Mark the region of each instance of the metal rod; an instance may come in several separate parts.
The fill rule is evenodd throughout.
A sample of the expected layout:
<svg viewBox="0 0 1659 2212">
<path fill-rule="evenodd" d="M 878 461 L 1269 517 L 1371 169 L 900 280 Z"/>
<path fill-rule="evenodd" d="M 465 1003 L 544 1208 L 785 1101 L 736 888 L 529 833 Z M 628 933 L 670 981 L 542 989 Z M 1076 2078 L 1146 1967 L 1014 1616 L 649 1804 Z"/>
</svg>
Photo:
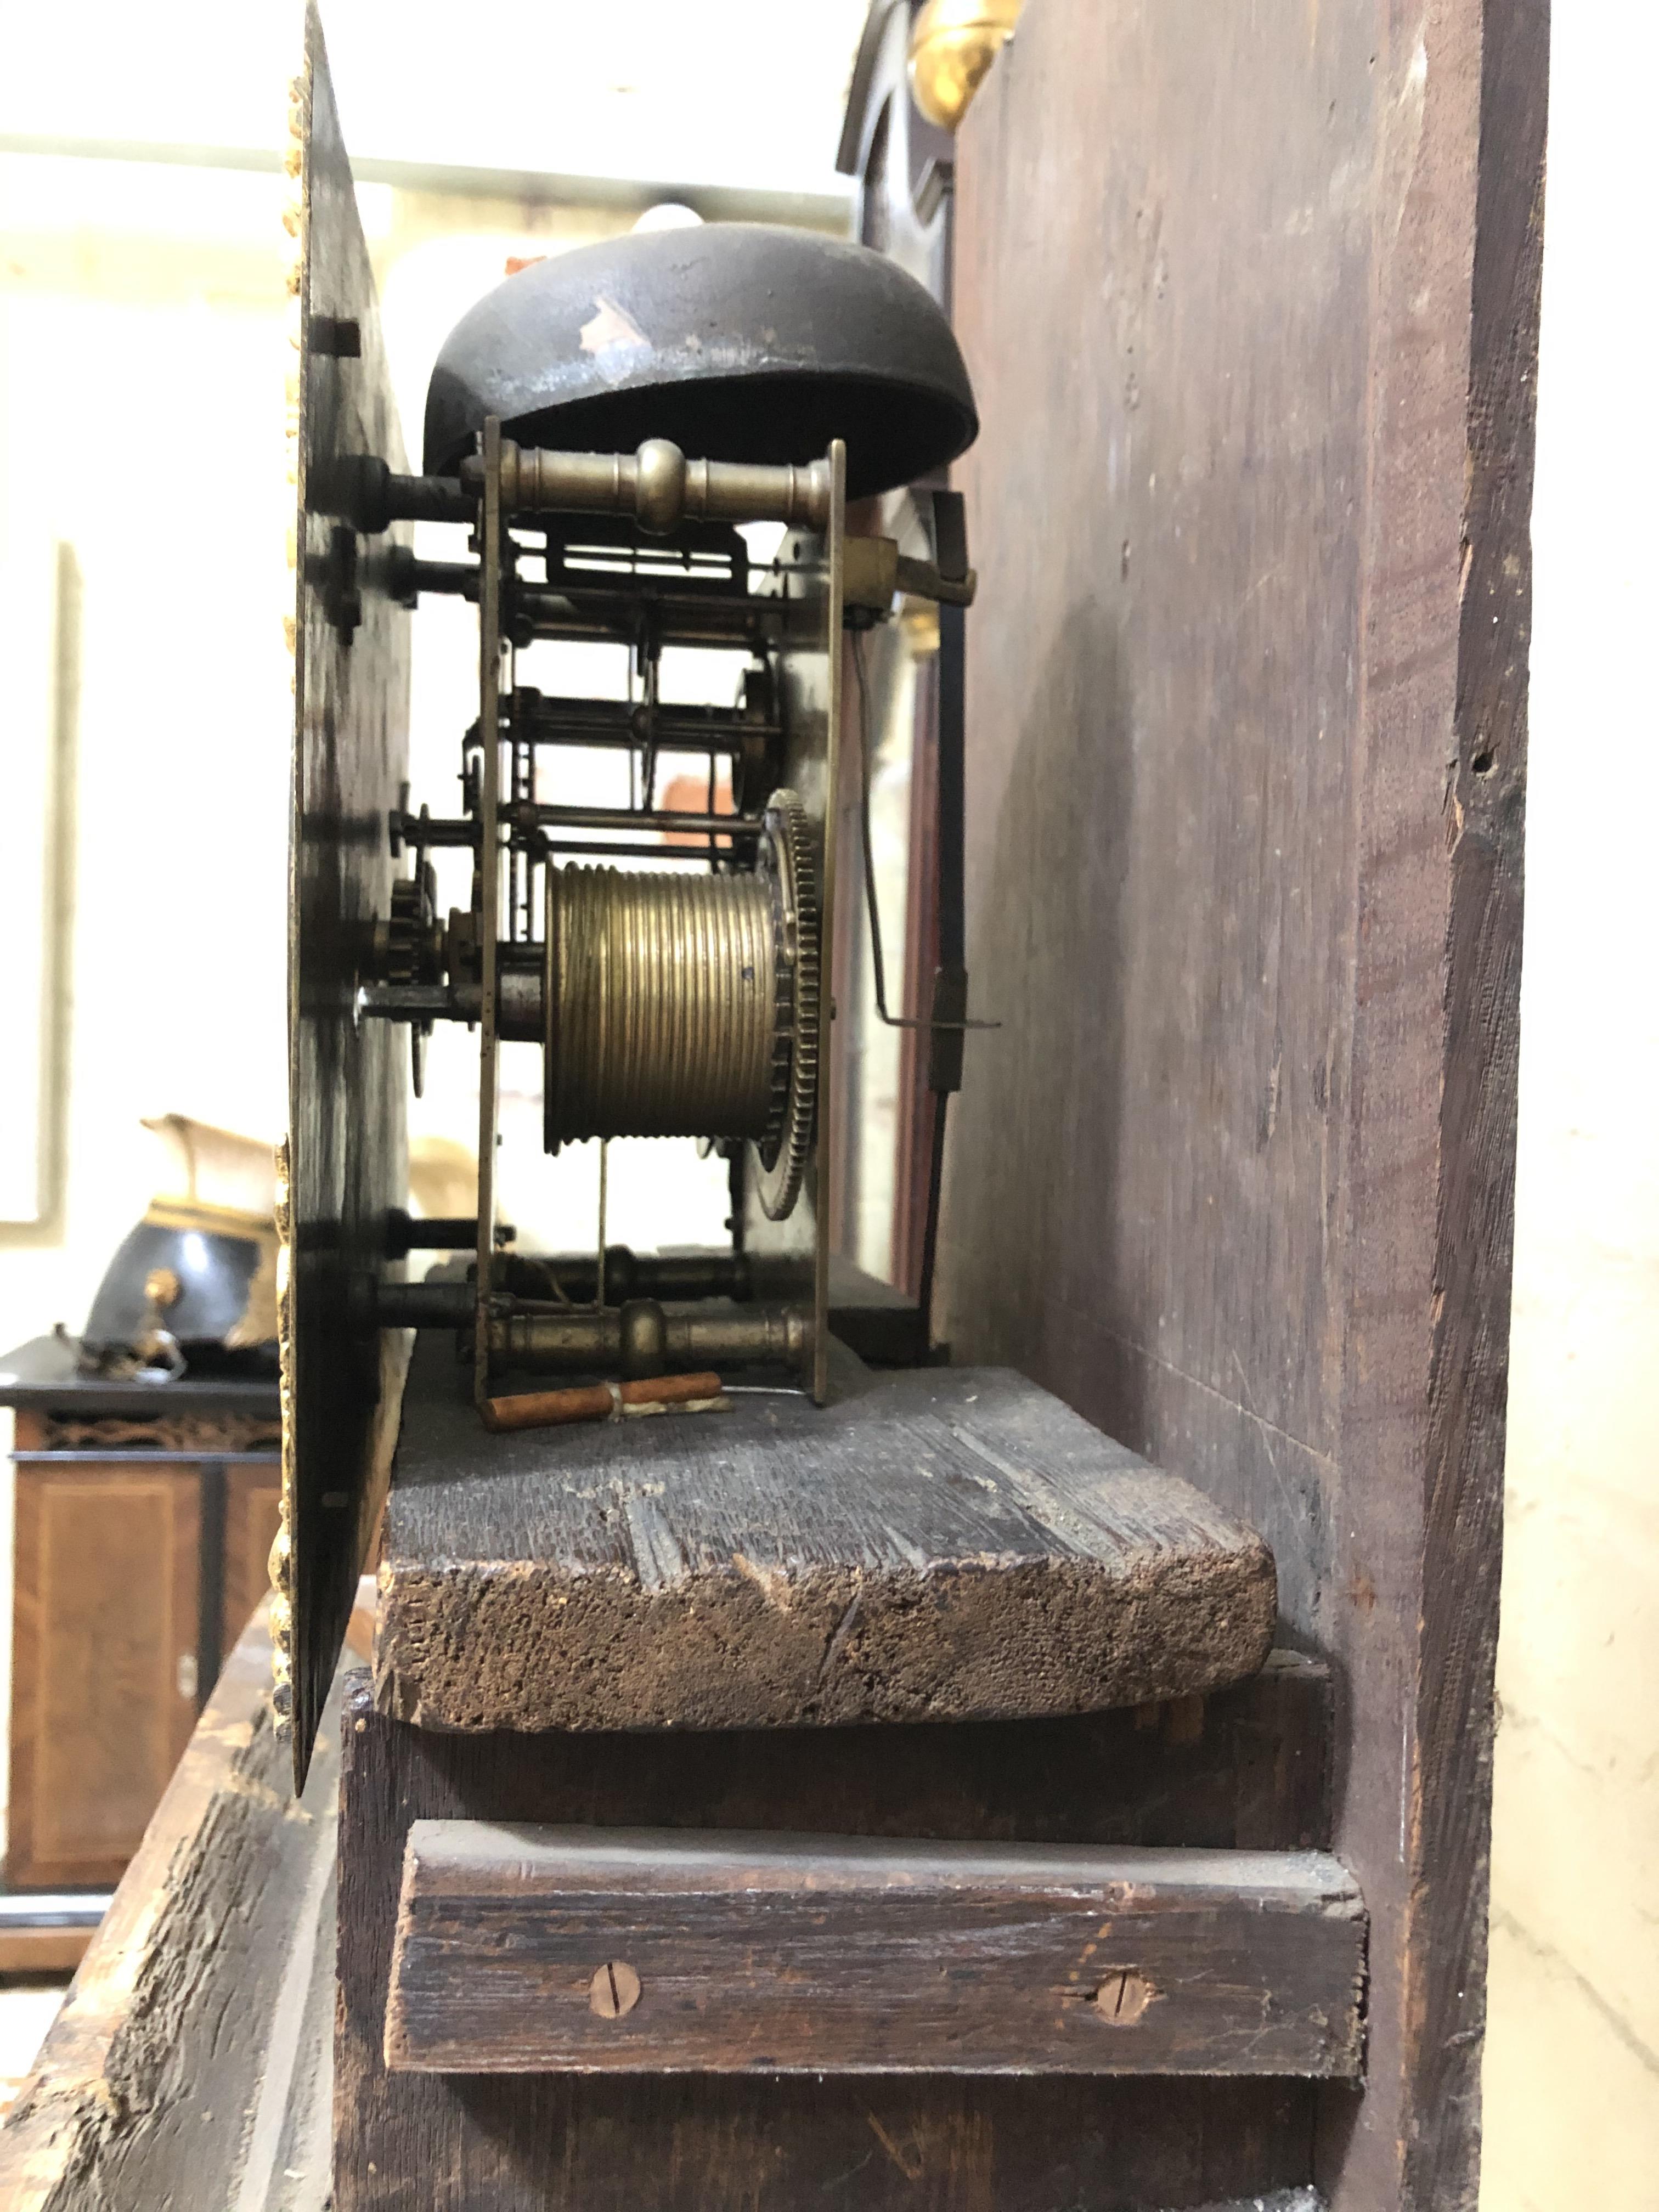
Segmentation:
<svg viewBox="0 0 1659 2212">
<path fill-rule="evenodd" d="M 9 1456 L 16 1464 L 89 1463 L 146 1464 L 154 1468 L 158 1465 L 280 1465 L 281 1451 L 274 1446 L 270 1451 L 190 1450 L 170 1448 L 113 1449 L 14 1449 Z"/>
<path fill-rule="evenodd" d="M 354 1010 L 358 1020 L 368 1018 L 414 1020 L 458 1016 L 458 997 L 453 988 L 446 985 L 400 985 L 371 984 L 359 988 Z M 463 1018 L 476 1018 L 476 1015 L 459 1015 Z"/>
<path fill-rule="evenodd" d="M 606 859 L 617 857 L 687 860 L 706 865 L 709 854 L 706 843 L 681 846 L 634 841 L 616 841 L 599 842 L 555 838 L 547 840 L 548 850 L 566 856 Z M 729 848 L 722 856 L 732 857 Z"/>
<path fill-rule="evenodd" d="M 523 447 L 501 440 L 498 480 L 504 508 L 511 514 L 605 513 L 629 515 L 648 534 L 666 537 L 687 520 L 722 520 L 736 522 L 774 521 L 823 530 L 830 526 L 835 483 L 830 465 L 821 460 L 800 465 L 688 460 L 681 449 L 667 440 L 653 438 L 631 454 L 568 453 Z M 471 455 L 460 464 L 461 489 L 475 493 L 488 478 L 489 459 Z"/>
<path fill-rule="evenodd" d="M 781 598 L 660 592 L 650 586 L 629 591 L 578 588 L 553 592 L 520 586 L 516 596 L 516 612 L 532 637 L 633 641 L 642 607 L 651 610 L 660 643 L 753 647 L 778 639 L 785 626 L 789 608 Z"/>
<path fill-rule="evenodd" d="M 477 1024 L 481 1020 L 483 997 L 481 983 L 463 979 L 443 986 L 367 986 L 360 988 L 354 1009 L 357 1018 L 428 1022 L 441 1019 Z M 502 964 L 500 951 L 539 951 L 539 946 L 498 946 L 496 1037 L 517 1042 L 535 1041 L 541 1034 L 543 982 L 541 969 Z M 468 1234 L 468 1249 L 477 1239 Z"/>
<path fill-rule="evenodd" d="M 918 1300 L 923 1328 L 930 1346 L 934 1340 L 933 1327 L 933 1302 L 945 1144 L 945 1123 L 950 1093 L 944 1091 L 930 1092 L 933 1110 L 930 1151 L 929 1182 Z"/>
<path fill-rule="evenodd" d="M 475 495 L 453 478 L 392 474 L 387 480 L 387 505 L 390 518 L 416 520 L 472 522 L 476 509 Z"/>
<path fill-rule="evenodd" d="M 965 619 L 961 608 L 943 607 L 939 617 L 938 747 L 939 962 L 942 969 L 962 968 L 965 963 Z"/>
<path fill-rule="evenodd" d="M 755 840 L 764 835 L 763 821 L 734 814 L 688 812 L 539 804 L 502 810 L 517 823 L 530 819 L 544 825 L 573 829 L 640 830 L 648 829 L 668 834 L 684 834 L 702 837 L 712 834 Z"/>
<path fill-rule="evenodd" d="M 480 611 L 480 737 L 483 749 L 481 812 L 483 832 L 479 858 L 482 889 L 478 1182 L 474 1364 L 474 1396 L 479 1403 L 489 1395 L 489 1352 L 488 1328 L 495 1229 L 495 1160 L 497 1115 L 497 940 L 500 926 L 499 837 L 501 520 L 500 489 L 501 428 L 499 418 L 489 416 L 483 427 Z"/>
<path fill-rule="evenodd" d="M 441 818 L 392 811 L 388 818 L 392 836 L 396 843 L 428 848 L 476 848 L 479 841 L 479 824 L 473 819 L 459 817 Z"/>
<path fill-rule="evenodd" d="M 642 713 L 643 730 L 641 750 L 641 793 L 643 807 L 648 811 L 654 807 L 658 750 L 657 723 L 660 670 L 660 652 L 653 649 L 648 652 L 645 666 L 645 696 Z"/>
<path fill-rule="evenodd" d="M 477 1217 L 412 1217 L 404 1209 L 392 1208 L 387 1212 L 383 1249 L 387 1259 L 402 1259 L 415 1251 L 470 1251 L 477 1243 Z M 515 1233 L 509 1224 L 497 1224 L 497 1243 L 514 1243 Z M 447 1006 L 439 1011 L 448 1013 Z"/>
<path fill-rule="evenodd" d="M 556 746 L 588 750 L 637 750 L 640 741 L 631 731 L 620 727 L 578 726 L 555 731 L 538 729 L 532 732 L 532 742 L 539 746 Z M 672 752 L 707 753 L 713 758 L 738 750 L 744 733 L 738 729 L 713 733 L 704 730 L 675 729 L 665 716 L 659 723 L 659 739 L 660 749 Z"/>
<path fill-rule="evenodd" d="M 854 633 L 851 644 L 858 696 L 858 726 L 860 745 L 860 817 L 863 878 L 876 1011 L 880 1022 L 891 1027 L 915 1027 L 915 1021 L 890 1014 L 887 1003 L 885 966 L 872 844 L 872 794 L 874 742 L 862 634 Z"/>
<path fill-rule="evenodd" d="M 403 1212 L 398 1216 L 397 1242 L 401 1249 L 394 1256 L 403 1256 L 413 1250 L 465 1250 L 477 1242 L 477 1217 L 411 1217 Z"/>
<path fill-rule="evenodd" d="M 411 557 L 407 562 L 398 564 L 396 579 L 404 590 L 433 594 L 459 596 L 476 603 L 481 585 L 477 564 L 465 562 L 438 562 Z"/>
<path fill-rule="evenodd" d="M 592 1291 L 592 1304 L 604 1306 L 604 1203 L 608 1194 L 608 1181 L 611 1177 L 611 1140 L 606 1137 L 599 1137 L 599 1263 Z"/>
<path fill-rule="evenodd" d="M 571 698 L 520 690 L 514 700 L 514 722 L 527 724 L 532 742 L 637 746 L 646 733 L 640 706 L 625 701 Z M 670 750 L 707 750 L 714 752 L 732 750 L 745 739 L 757 736 L 770 741 L 779 734 L 779 726 L 732 708 L 702 705 L 658 703 L 655 727 L 659 747 Z"/>
<path fill-rule="evenodd" d="M 669 1311 L 652 1299 L 636 1299 L 620 1308 L 569 1307 L 491 1315 L 487 1322 L 489 1357 L 496 1372 L 620 1372 L 628 1376 L 707 1368 L 718 1363 L 810 1367 L 814 1332 L 811 1310 L 802 1306 L 761 1305 L 726 1312 Z"/>
<path fill-rule="evenodd" d="M 718 1299 L 748 1304 L 752 1282 L 746 1261 L 724 1253 L 635 1255 L 628 1246 L 609 1247 L 605 1257 L 605 1292 L 620 1305 L 635 1298 L 686 1303 Z M 419 1282 L 376 1281 L 368 1289 L 373 1308 L 361 1317 L 369 1325 L 390 1328 L 467 1328 L 474 1319 L 472 1285 L 463 1281 L 441 1279 Z M 598 1262 L 596 1255 L 564 1255 L 514 1260 L 515 1279 L 521 1283 L 544 1271 L 550 1292 L 557 1287 L 570 1307 L 589 1310 L 597 1302 Z M 532 1310 L 535 1303 L 515 1298 L 514 1310 Z M 550 1307 L 558 1303 L 551 1297 L 543 1303 Z"/>
<path fill-rule="evenodd" d="M 764 826 L 738 816 L 651 815 L 620 808 L 603 814 L 603 818 L 580 826 L 638 831 L 646 829 L 699 840 L 690 857 L 706 859 L 708 836 L 748 843 L 760 838 Z M 388 819 L 392 834 L 407 845 L 419 844 L 427 850 L 451 848 L 477 849 L 481 836 L 478 823 L 465 818 L 419 817 L 394 812 Z M 644 842 L 636 836 L 630 842 L 611 845 L 547 840 L 552 849 L 576 853 L 613 853 L 640 857 L 674 857 L 678 848 Z M 527 811 L 534 825 L 558 809 L 526 810 L 521 806 L 501 808 L 501 817 L 519 825 Z"/>
<path fill-rule="evenodd" d="M 817 1228 L 814 1249 L 813 1343 L 811 1375 L 814 1401 L 823 1405 L 828 1395 L 829 1224 L 833 1218 L 830 1183 L 835 1099 L 834 1055 L 829 1028 L 834 1018 L 836 979 L 832 964 L 836 940 L 836 849 L 840 798 L 838 784 L 842 710 L 846 447 L 839 438 L 831 442 L 829 457 L 830 483 L 824 546 L 828 586 L 825 611 L 826 683 L 820 939 L 820 989 L 827 1021 L 818 1061 L 812 1200 Z"/>
</svg>

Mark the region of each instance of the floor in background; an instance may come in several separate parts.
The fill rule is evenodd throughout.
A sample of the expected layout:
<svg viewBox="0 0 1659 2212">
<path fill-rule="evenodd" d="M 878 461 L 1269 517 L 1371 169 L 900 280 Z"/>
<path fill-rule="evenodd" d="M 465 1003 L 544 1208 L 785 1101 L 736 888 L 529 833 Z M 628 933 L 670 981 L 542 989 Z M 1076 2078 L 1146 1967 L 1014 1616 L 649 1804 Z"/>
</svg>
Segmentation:
<svg viewBox="0 0 1659 2212">
<path fill-rule="evenodd" d="M 0 1983 L 0 2118 L 3 2118 L 33 2067 L 39 2050 L 66 1992 L 67 1983 L 62 1980 L 42 1981 L 18 1979 Z"/>
</svg>

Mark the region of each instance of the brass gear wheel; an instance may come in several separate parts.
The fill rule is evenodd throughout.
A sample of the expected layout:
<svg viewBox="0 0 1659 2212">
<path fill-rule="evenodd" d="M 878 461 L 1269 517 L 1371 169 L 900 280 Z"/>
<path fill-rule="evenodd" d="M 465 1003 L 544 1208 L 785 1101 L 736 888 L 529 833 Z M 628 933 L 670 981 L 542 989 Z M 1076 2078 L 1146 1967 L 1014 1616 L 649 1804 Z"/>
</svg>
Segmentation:
<svg viewBox="0 0 1659 2212">
<path fill-rule="evenodd" d="M 390 914 L 386 931 L 383 979 L 392 984 L 413 984 L 427 980 L 428 955 L 435 905 L 435 875 L 431 865 L 418 858 L 416 874 L 394 879 L 392 888 Z M 425 1048 L 434 1027 L 431 1018 L 416 1018 L 409 1022 L 413 1091 L 417 1098 L 423 1095 Z"/>
<path fill-rule="evenodd" d="M 792 1212 L 799 1197 L 816 1127 L 820 1043 L 820 920 L 817 860 L 812 830 L 800 798 L 790 789 L 779 789 L 771 797 L 763 817 L 767 834 L 760 847 L 759 865 L 770 879 L 773 892 L 779 1020 L 773 1080 L 774 1097 L 766 1134 L 757 1147 L 759 1170 L 757 1188 L 763 1211 L 772 1220 L 783 1220 Z"/>
<path fill-rule="evenodd" d="M 383 980 L 390 984 L 406 985 L 421 981 L 422 950 L 425 932 L 429 923 L 429 902 L 421 875 L 394 878 L 386 933 Z"/>
</svg>

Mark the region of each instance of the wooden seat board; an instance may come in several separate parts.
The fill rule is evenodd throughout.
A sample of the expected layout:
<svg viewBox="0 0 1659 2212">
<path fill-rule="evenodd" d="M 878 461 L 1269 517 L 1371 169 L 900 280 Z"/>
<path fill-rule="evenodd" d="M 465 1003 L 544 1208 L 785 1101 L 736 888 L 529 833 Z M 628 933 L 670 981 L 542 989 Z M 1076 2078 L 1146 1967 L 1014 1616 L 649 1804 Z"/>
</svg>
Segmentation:
<svg viewBox="0 0 1659 2212">
<path fill-rule="evenodd" d="M 873 1373 L 843 1353 L 834 1401 L 822 1409 L 785 1389 L 735 1386 L 729 1412 L 501 1435 L 484 1432 L 441 1355 L 416 1358 L 388 1510 L 375 1674 L 382 1709 L 428 1726 L 455 1728 L 744 1727 L 870 1720 L 979 1718 L 1081 1711 L 1212 1690 L 1255 1670 L 1267 1653 L 1275 1613 L 1273 1561 L 1262 1542 L 1192 1487 L 1111 1441 L 1037 1386 L 1007 1370 L 933 1369 Z"/>
</svg>

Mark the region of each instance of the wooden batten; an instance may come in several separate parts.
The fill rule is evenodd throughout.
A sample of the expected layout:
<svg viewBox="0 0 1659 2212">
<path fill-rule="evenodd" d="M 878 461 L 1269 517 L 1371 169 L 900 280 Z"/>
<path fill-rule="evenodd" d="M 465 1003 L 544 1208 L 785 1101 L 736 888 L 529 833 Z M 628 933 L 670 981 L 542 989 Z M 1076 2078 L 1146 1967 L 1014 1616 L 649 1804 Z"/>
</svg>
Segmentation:
<svg viewBox="0 0 1659 2212">
<path fill-rule="evenodd" d="M 377 1711 L 366 1680 L 347 1695 L 343 1729 L 335 2185 L 337 2212 L 406 2212 L 409 2172 L 453 2175 L 448 2203 L 472 2212 L 629 2212 L 672 2171 L 674 2203 L 722 2212 L 817 2202 L 827 2176 L 852 2175 L 844 2194 L 864 2212 L 914 2212 L 917 2203 L 995 2205 L 998 2212 L 1250 2206 L 1310 2212 L 1303 2195 L 1318 2082 L 1291 2075 L 762 2073 L 464 2075 L 386 2069 L 384 2033 L 407 1838 L 415 1820 L 862 1835 L 908 1849 L 927 1838 L 1130 1853 L 1152 1847 L 1275 1852 L 1320 1848 L 1329 1833 L 1330 1681 L 1319 1662 L 1279 1652 L 1258 1676 L 1215 1697 L 1060 1720 L 714 1733 L 454 1734 L 412 1728 Z"/>
<path fill-rule="evenodd" d="M 1108 1851 L 955 1844 L 906 1844 L 865 1838 L 499 1826 L 465 1820 L 419 1820 L 409 1832 L 386 2022 L 386 2063 L 393 2070 L 480 2073 L 1065 2073 L 1358 2075 L 1361 2060 L 1365 1917 L 1357 1887 L 1339 1862 L 1323 1853 Z"/>
</svg>

